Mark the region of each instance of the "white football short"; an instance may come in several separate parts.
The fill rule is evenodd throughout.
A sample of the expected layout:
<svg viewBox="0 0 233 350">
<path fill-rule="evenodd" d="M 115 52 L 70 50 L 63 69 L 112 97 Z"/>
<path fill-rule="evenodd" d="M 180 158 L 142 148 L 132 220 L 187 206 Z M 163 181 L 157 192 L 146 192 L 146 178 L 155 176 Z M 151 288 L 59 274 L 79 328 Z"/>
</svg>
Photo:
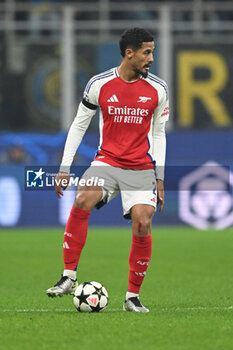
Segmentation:
<svg viewBox="0 0 233 350">
<path fill-rule="evenodd" d="M 124 168 L 115 167 L 99 161 L 93 161 L 82 177 L 86 180 L 94 177 L 103 180 L 103 196 L 101 201 L 96 206 L 97 210 L 109 202 L 117 195 L 121 193 L 123 212 L 124 218 L 130 218 L 130 212 L 132 207 L 137 204 L 145 204 L 153 206 L 156 210 L 157 201 L 156 180 L 155 172 L 153 169 L 141 170 L 124 169 Z"/>
</svg>

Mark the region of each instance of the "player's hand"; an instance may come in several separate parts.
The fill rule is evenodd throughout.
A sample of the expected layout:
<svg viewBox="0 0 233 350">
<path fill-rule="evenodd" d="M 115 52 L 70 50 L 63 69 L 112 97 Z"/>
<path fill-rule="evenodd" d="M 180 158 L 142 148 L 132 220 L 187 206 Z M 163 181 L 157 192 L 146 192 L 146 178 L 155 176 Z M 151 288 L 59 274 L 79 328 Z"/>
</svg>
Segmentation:
<svg viewBox="0 0 233 350">
<path fill-rule="evenodd" d="M 159 208 L 159 212 L 161 212 L 163 208 L 164 204 L 164 184 L 163 180 L 159 179 L 157 179 L 157 205 Z"/>
<path fill-rule="evenodd" d="M 56 177 L 55 180 L 55 191 L 58 197 L 61 198 L 62 195 L 63 197 L 63 191 L 61 190 L 65 190 L 69 184 L 70 176 L 68 173 L 60 172 L 59 172 Z"/>
</svg>

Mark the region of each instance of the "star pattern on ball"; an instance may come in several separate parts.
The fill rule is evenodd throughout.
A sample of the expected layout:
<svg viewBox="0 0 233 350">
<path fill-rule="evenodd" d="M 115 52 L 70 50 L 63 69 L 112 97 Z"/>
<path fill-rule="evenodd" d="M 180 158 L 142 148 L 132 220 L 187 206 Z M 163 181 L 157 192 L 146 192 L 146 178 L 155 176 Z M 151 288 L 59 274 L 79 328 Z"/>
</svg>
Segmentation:
<svg viewBox="0 0 233 350">
<path fill-rule="evenodd" d="M 103 292 L 102 290 L 102 286 L 101 288 L 96 288 L 95 286 L 96 290 L 93 294 L 100 296 L 99 297 L 105 294 Z"/>
<path fill-rule="evenodd" d="M 89 294 L 85 295 L 84 292 L 84 290 L 82 290 L 82 291 L 78 298 L 80 302 L 80 305 L 83 303 L 87 304 L 88 306 L 89 304 L 87 300 L 88 296 L 89 298 Z"/>
<path fill-rule="evenodd" d="M 105 290 L 101 284 L 99 283 L 100 287 L 99 288 L 96 286 L 97 282 L 84 282 L 83 284 L 78 287 L 81 287 L 81 294 L 80 291 L 73 297 L 78 299 L 78 305 L 80 306 L 76 306 L 77 310 L 81 312 L 98 312 L 103 311 L 106 307 L 108 303 L 108 295 L 106 295 Z M 85 287 L 90 285 L 93 289 L 94 287 L 94 291 L 90 293 L 89 290 L 91 289 Z M 104 302 L 102 301 L 101 303 L 102 297 L 105 297 Z M 88 308 L 84 307 L 84 305 L 88 305 Z M 86 293 L 85 291 L 86 288 Z M 96 306 L 95 304 L 96 301 Z"/>
</svg>

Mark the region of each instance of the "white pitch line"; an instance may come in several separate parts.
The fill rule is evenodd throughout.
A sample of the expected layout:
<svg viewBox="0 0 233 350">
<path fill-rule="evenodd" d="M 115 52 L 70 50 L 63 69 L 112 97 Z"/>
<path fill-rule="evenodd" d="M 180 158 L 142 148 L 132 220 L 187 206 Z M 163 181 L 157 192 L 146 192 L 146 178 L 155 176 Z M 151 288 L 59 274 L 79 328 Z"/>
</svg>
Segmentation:
<svg viewBox="0 0 233 350">
<path fill-rule="evenodd" d="M 33 312 L 69 312 L 75 310 L 73 309 L 6 309 L 4 310 L 0 310 L 0 312 L 16 312 L 20 313 Z"/>
<path fill-rule="evenodd" d="M 233 310 L 233 306 L 223 307 L 206 307 L 198 306 L 196 307 L 178 307 L 173 309 L 173 308 L 159 308 L 156 310 L 167 311 L 188 311 L 205 310 Z"/>
<path fill-rule="evenodd" d="M 215 310 L 233 310 L 233 306 L 223 307 L 206 307 L 198 306 L 196 307 L 187 307 L 167 308 L 153 308 L 153 311 L 197 311 L 204 310 L 208 311 Z M 36 313 L 57 312 L 71 312 L 76 310 L 73 308 L 71 309 L 6 309 L 0 310 L 0 312 L 5 313 L 15 312 L 20 313 L 27 313 L 32 312 Z M 120 308 L 110 308 L 109 307 L 108 312 L 115 311 L 122 311 L 122 309 Z"/>
</svg>

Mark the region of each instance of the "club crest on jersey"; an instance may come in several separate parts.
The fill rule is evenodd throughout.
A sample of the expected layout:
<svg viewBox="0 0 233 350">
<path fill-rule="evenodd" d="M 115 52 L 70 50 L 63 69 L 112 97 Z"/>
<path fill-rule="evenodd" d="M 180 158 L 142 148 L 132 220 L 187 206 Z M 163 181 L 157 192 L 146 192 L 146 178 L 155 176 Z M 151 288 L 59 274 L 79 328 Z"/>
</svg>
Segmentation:
<svg viewBox="0 0 233 350">
<path fill-rule="evenodd" d="M 138 101 L 136 102 L 140 102 L 145 103 L 149 100 L 151 100 L 151 97 L 140 96 Z"/>
</svg>

